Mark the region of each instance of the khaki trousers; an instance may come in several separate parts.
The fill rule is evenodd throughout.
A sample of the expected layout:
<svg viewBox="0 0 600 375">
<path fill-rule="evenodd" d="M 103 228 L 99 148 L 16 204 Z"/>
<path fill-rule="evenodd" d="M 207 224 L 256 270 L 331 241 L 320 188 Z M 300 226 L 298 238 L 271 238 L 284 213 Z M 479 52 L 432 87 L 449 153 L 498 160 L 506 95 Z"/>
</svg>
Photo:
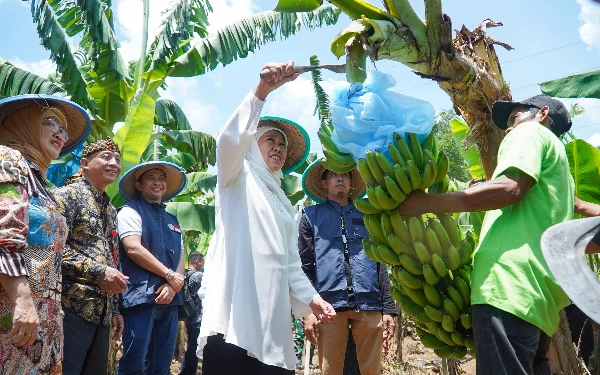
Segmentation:
<svg viewBox="0 0 600 375">
<path fill-rule="evenodd" d="M 355 342 L 358 362 L 361 375 L 381 375 L 381 361 L 383 340 L 382 321 L 382 311 L 350 311 L 338 312 L 336 317 L 328 324 L 319 324 L 318 339 L 318 349 L 319 361 L 322 375 L 343 375 L 343 370 L 349 332 L 349 325 L 351 325 L 352 333 Z"/>
</svg>

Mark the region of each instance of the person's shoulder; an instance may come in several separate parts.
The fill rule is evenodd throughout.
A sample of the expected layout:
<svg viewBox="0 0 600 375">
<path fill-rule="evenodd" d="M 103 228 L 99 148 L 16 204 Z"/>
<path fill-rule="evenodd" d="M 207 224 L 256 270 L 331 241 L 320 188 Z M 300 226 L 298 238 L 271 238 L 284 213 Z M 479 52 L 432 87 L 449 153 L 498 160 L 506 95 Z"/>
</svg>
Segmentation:
<svg viewBox="0 0 600 375">
<path fill-rule="evenodd" d="M 23 185 L 27 185 L 27 177 L 30 172 L 30 170 L 26 160 L 19 151 L 4 145 L 0 145 L 0 183 L 18 183 Z"/>
</svg>

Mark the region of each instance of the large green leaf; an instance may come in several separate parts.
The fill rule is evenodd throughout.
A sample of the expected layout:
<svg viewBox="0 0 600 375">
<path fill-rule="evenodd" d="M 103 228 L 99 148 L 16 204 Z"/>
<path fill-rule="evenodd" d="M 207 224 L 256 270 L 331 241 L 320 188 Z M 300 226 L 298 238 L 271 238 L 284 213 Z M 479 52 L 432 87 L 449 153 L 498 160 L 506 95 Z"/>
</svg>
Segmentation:
<svg viewBox="0 0 600 375">
<path fill-rule="evenodd" d="M 45 94 L 61 96 L 67 96 L 67 93 L 59 86 L 47 80 L 27 71 L 14 66 L 0 57 L 0 97 L 6 97 L 25 94 Z"/>
<path fill-rule="evenodd" d="M 576 196 L 583 200 L 600 204 L 600 150 L 581 139 L 576 139 L 565 146 L 569 162 L 570 171 L 575 183 L 575 190 Z"/>
<path fill-rule="evenodd" d="M 182 152 L 178 152 L 161 158 L 160 160 L 163 161 L 170 162 L 176 164 L 182 168 L 187 171 L 187 170 L 194 169 L 197 165 L 196 159 L 191 154 Z"/>
<path fill-rule="evenodd" d="M 305 12 L 312 11 L 318 8 L 322 5 L 322 0 L 279 0 L 277 5 L 274 11 L 285 12 Z"/>
<path fill-rule="evenodd" d="M 474 144 L 469 144 L 465 145 L 469 140 L 469 127 L 462 119 L 455 117 L 450 122 L 450 124 L 454 138 L 459 147 L 461 154 L 467 163 L 470 172 L 473 178 L 481 178 L 485 177 L 485 173 L 481 163 L 481 157 Z"/>
<path fill-rule="evenodd" d="M 216 141 L 212 135 L 191 130 L 177 130 L 175 131 L 165 131 L 163 134 L 167 143 L 182 152 L 188 153 L 194 156 L 198 165 L 199 170 L 207 169 L 209 164 L 214 166 L 216 158 Z"/>
<path fill-rule="evenodd" d="M 282 188 L 285 193 L 290 201 L 293 206 L 298 202 L 304 198 L 305 194 L 302 188 L 302 176 L 297 176 L 293 174 L 289 174 L 284 177 L 282 183 Z"/>
<path fill-rule="evenodd" d="M 594 71 L 586 72 L 565 77 L 541 83 L 540 86 L 542 92 L 550 96 L 568 98 L 600 98 L 600 70 L 596 70 Z"/>
<path fill-rule="evenodd" d="M 210 233 L 214 232 L 215 226 L 215 207 L 210 205 L 205 205 L 186 202 L 170 202 L 166 204 L 166 211 L 176 216 L 182 230 L 191 230 L 206 233 Z"/>
<path fill-rule="evenodd" d="M 161 133 L 153 133 L 148 145 L 141 158 L 142 162 L 151 161 L 156 161 L 167 156 L 168 152 L 171 148 L 164 140 Z"/>
<path fill-rule="evenodd" d="M 202 255 L 206 256 L 210 242 L 212 238 L 213 233 L 212 232 L 210 233 L 203 233 L 200 238 L 198 242 L 198 247 L 197 245 L 196 251 L 201 253 Z"/>
<path fill-rule="evenodd" d="M 217 176 L 209 173 L 203 172 L 193 172 L 187 174 L 187 181 L 186 185 L 180 194 L 191 194 L 200 192 L 204 194 L 213 193 L 216 188 Z"/>
<path fill-rule="evenodd" d="M 306 159 L 299 167 L 294 170 L 294 174 L 295 173 L 302 175 L 307 168 L 316 160 L 317 156 L 316 152 L 310 152 Z"/>
<path fill-rule="evenodd" d="M 280 39 L 284 39 L 295 34 L 300 30 L 302 25 L 310 30 L 327 25 L 335 24 L 339 18 L 340 10 L 326 5 L 312 12 L 300 13 L 284 13 L 269 11 L 256 14 L 236 22 L 208 35 L 187 52 L 178 58 L 169 74 L 170 76 L 187 77 L 200 75 L 216 68 L 219 64 L 226 65 L 238 59 L 247 57 L 249 53 L 256 50 L 265 44 Z"/>
<path fill-rule="evenodd" d="M 185 114 L 179 105 L 172 100 L 160 98 L 156 102 L 155 110 L 156 118 L 155 124 L 163 127 L 169 130 L 192 130 L 191 126 Z"/>
</svg>

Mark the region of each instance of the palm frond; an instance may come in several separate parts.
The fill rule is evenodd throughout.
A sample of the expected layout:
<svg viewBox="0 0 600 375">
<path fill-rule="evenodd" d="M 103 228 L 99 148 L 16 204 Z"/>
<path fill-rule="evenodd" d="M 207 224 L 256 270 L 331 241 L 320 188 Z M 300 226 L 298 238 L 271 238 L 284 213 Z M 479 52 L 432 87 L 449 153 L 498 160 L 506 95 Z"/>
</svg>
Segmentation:
<svg viewBox="0 0 600 375">
<path fill-rule="evenodd" d="M 45 94 L 61 96 L 69 95 L 58 85 L 50 81 L 25 70 L 19 68 L 0 58 L 0 98 L 25 94 Z"/>
<path fill-rule="evenodd" d="M 312 78 L 313 88 L 315 92 L 316 98 L 315 114 L 317 114 L 320 120 L 322 126 L 329 126 L 331 122 L 330 104 L 328 96 L 318 82 L 322 82 L 322 76 L 320 70 L 314 70 L 311 72 Z M 320 61 L 316 55 L 310 57 L 310 65 L 319 65 Z"/>
<path fill-rule="evenodd" d="M 76 102 L 87 108 L 93 113 L 97 113 L 98 109 L 94 101 L 87 91 L 87 84 L 78 68 L 74 55 L 71 50 L 69 45 L 67 36 L 61 27 L 51 7 L 43 0 L 31 1 L 31 9 L 33 20 L 37 25 L 38 34 L 44 47 L 50 51 L 51 58 L 57 65 L 57 70 L 61 75 L 61 82 L 64 88 L 71 96 L 71 100 Z"/>
<path fill-rule="evenodd" d="M 236 22 L 205 37 L 191 49 L 176 60 L 168 76 L 188 77 L 200 75 L 216 68 L 219 64 L 226 65 L 240 58 L 244 58 L 265 44 L 280 39 L 285 39 L 299 32 L 302 26 L 310 30 L 327 25 L 334 25 L 338 20 L 341 11 L 328 5 L 311 12 L 301 13 L 284 13 L 269 11 L 256 14 Z"/>
<path fill-rule="evenodd" d="M 148 73 L 156 69 L 165 70 L 166 65 L 190 49 L 189 43 L 185 43 L 196 34 L 202 39 L 208 35 L 207 29 L 208 23 L 208 13 L 212 12 L 212 8 L 208 0 L 177 0 L 170 9 L 166 12 L 160 29 L 147 54 L 145 71 Z M 164 78 L 164 72 L 161 76 L 155 78 Z"/>
</svg>

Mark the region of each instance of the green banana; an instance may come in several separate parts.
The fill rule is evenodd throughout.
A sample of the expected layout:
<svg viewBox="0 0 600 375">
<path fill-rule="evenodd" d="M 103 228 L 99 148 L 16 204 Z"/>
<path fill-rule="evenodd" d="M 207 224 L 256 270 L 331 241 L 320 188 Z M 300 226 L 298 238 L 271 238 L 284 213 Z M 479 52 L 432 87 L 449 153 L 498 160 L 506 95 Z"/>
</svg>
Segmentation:
<svg viewBox="0 0 600 375">
<path fill-rule="evenodd" d="M 385 192 L 381 186 L 376 186 L 375 189 L 375 195 L 378 202 L 385 210 L 392 210 L 396 208 L 399 204 L 399 202 L 397 202 Z"/>
<path fill-rule="evenodd" d="M 398 164 L 394 165 L 395 178 L 398 183 L 399 187 L 401 188 L 405 195 L 411 194 L 409 193 L 412 192 L 412 185 L 405 171 L 405 167 L 403 167 Z"/>
<path fill-rule="evenodd" d="M 386 175 L 384 178 L 386 185 L 388 193 L 390 194 L 393 199 L 399 203 L 401 203 L 406 199 L 406 195 L 403 192 L 394 181 L 392 178 Z"/>
<path fill-rule="evenodd" d="M 432 154 L 430 150 L 426 149 L 423 149 L 424 161 L 423 159 L 424 166 L 427 161 L 432 161 L 434 165 L 435 166 L 437 167 L 437 158 Z M 437 170 L 437 168 L 435 169 Z"/>
<path fill-rule="evenodd" d="M 433 285 L 437 284 L 438 283 L 440 279 L 439 277 L 428 264 L 424 264 L 422 267 L 422 272 L 425 279 L 428 284 Z"/>
<path fill-rule="evenodd" d="M 374 208 L 379 210 L 382 211 L 383 207 L 379 203 L 376 196 L 375 191 L 375 187 L 373 186 L 367 186 L 366 191 L 369 202 Z"/>
<path fill-rule="evenodd" d="M 465 305 L 463 299 L 461 295 L 454 287 L 448 285 L 447 289 L 447 293 L 452 302 L 453 302 L 459 311 L 463 311 L 465 307 Z"/>
<path fill-rule="evenodd" d="M 379 253 L 379 257 L 385 262 L 382 262 L 388 264 L 393 265 L 399 265 L 401 264 L 399 260 L 398 256 L 395 252 L 385 245 L 379 245 L 378 248 Z"/>
<path fill-rule="evenodd" d="M 442 328 L 447 332 L 452 332 L 454 331 L 456 327 L 455 322 L 451 316 L 447 314 L 445 314 L 442 319 L 441 324 Z"/>
<path fill-rule="evenodd" d="M 401 154 L 404 161 L 407 162 L 410 160 L 413 160 L 413 155 L 404 139 L 400 134 L 396 133 L 394 133 L 394 145 L 397 147 Z"/>
<path fill-rule="evenodd" d="M 448 192 L 450 179 L 448 175 L 446 175 L 442 180 L 440 183 L 441 183 L 440 192 L 438 193 L 444 193 Z"/>
<path fill-rule="evenodd" d="M 470 303 L 470 299 L 471 293 L 470 288 L 466 281 L 461 278 L 460 273 L 456 275 L 455 274 L 454 280 L 453 280 L 456 287 L 456 288 L 460 294 L 465 305 L 469 305 Z"/>
<path fill-rule="evenodd" d="M 448 345 L 453 347 L 457 345 L 456 344 L 452 339 L 450 333 L 446 331 L 443 327 L 440 327 L 439 331 L 438 329 L 438 338 L 440 339 Z"/>
<path fill-rule="evenodd" d="M 465 313 L 463 314 L 462 314 L 460 318 L 461 324 L 465 329 L 471 329 L 472 327 L 472 322 L 471 317 L 469 314 Z"/>
<path fill-rule="evenodd" d="M 424 310 L 426 314 L 427 314 L 429 318 L 437 322 L 441 322 L 444 315 L 444 313 L 440 311 L 429 305 L 424 307 Z"/>
<path fill-rule="evenodd" d="M 393 166 L 383 153 L 382 153 L 376 150 L 375 155 L 376 160 L 384 174 L 390 176 L 390 177 L 394 177 L 394 171 Z M 383 186 L 385 186 L 384 183 Z"/>
<path fill-rule="evenodd" d="M 471 277 L 469 273 L 465 270 L 465 266 L 457 271 L 458 272 L 458 276 L 466 282 L 468 286 L 470 283 Z"/>
<path fill-rule="evenodd" d="M 416 134 L 412 133 L 406 133 L 410 149 L 413 156 L 413 159 L 416 165 L 419 170 L 423 169 L 423 154 L 421 145 L 418 140 Z"/>
<path fill-rule="evenodd" d="M 443 301 L 439 293 L 434 286 L 428 283 L 423 283 L 423 291 L 427 299 L 431 306 L 437 309 L 438 308 L 442 308 L 443 304 Z"/>
<path fill-rule="evenodd" d="M 441 223 L 437 220 L 434 219 L 429 221 L 428 226 L 430 228 L 434 231 L 437 237 L 440 244 L 441 248 L 444 253 L 447 252 L 448 247 L 451 245 L 449 237 Z"/>
<path fill-rule="evenodd" d="M 459 252 L 460 254 L 460 264 L 463 265 L 469 264 L 471 262 L 471 258 L 473 250 L 472 246 L 469 242 L 465 240 L 461 244 Z"/>
<path fill-rule="evenodd" d="M 428 333 L 423 330 L 419 328 L 417 328 L 417 333 L 419 337 L 421 342 L 426 348 L 433 349 L 439 349 L 447 347 L 447 345 L 432 334 Z"/>
<path fill-rule="evenodd" d="M 434 231 L 429 227 L 428 226 L 425 230 L 425 235 L 424 233 L 426 247 L 434 254 L 437 254 L 438 256 L 442 256 L 443 254 L 442 250 L 441 245 Z"/>
<path fill-rule="evenodd" d="M 437 137 L 434 137 L 433 140 L 432 144 L 432 148 L 430 150 L 433 155 L 435 158 L 436 161 L 439 155 L 439 147 L 437 139 Z"/>
<path fill-rule="evenodd" d="M 410 233 L 408 228 L 406 224 L 398 212 L 394 210 L 390 212 L 390 218 L 392 226 L 394 233 L 403 243 L 408 244 L 412 244 L 412 238 L 410 237 Z"/>
<path fill-rule="evenodd" d="M 419 289 L 422 288 L 423 282 L 418 278 L 409 273 L 407 270 L 403 269 L 400 269 L 397 274 L 400 280 L 403 284 L 409 288 L 415 289 Z"/>
<path fill-rule="evenodd" d="M 472 338 L 468 338 L 464 340 L 464 342 L 465 346 L 470 350 L 475 350 L 475 344 L 473 339 Z"/>
<path fill-rule="evenodd" d="M 408 224 L 409 232 L 413 241 L 418 241 L 423 242 L 424 240 L 424 229 L 422 224 L 420 220 L 416 217 L 410 217 L 408 220 Z"/>
<path fill-rule="evenodd" d="M 379 185 L 383 185 L 385 184 L 384 179 L 384 173 L 382 169 L 380 167 L 376 159 L 376 157 L 374 153 L 370 151 L 367 151 L 366 156 L 366 158 L 367 164 L 372 175 Z"/>
<path fill-rule="evenodd" d="M 373 258 L 372 259 L 379 263 L 385 263 L 384 259 L 381 257 L 379 249 L 379 245 L 375 243 L 372 243 L 371 246 L 371 250 Z"/>
<path fill-rule="evenodd" d="M 451 357 L 454 350 L 454 347 L 450 346 L 446 346 L 446 347 L 435 349 L 434 348 L 434 352 L 438 357 L 443 358 L 447 358 Z"/>
<path fill-rule="evenodd" d="M 457 270 L 460 265 L 460 255 L 458 251 L 454 246 L 450 246 L 448 249 L 447 254 L 448 256 L 446 264 L 447 268 L 452 271 Z"/>
<path fill-rule="evenodd" d="M 380 220 L 381 226 L 383 233 L 386 238 L 391 233 L 393 233 L 393 231 L 389 215 L 385 212 L 382 212 L 380 216 Z"/>
<path fill-rule="evenodd" d="M 438 322 L 434 321 L 432 322 L 427 324 L 427 326 L 430 332 L 437 337 L 438 337 L 438 330 L 441 329 L 442 329 L 438 323 L 440 323 Z M 440 322 L 441 322 L 441 316 L 440 318 Z M 442 315 L 443 317 L 443 314 Z"/>
<path fill-rule="evenodd" d="M 388 143 L 388 151 L 392 160 L 395 165 L 398 165 L 402 167 L 406 166 L 406 164 L 400 152 L 396 146 L 392 143 Z"/>
<path fill-rule="evenodd" d="M 422 275 L 423 273 L 422 267 L 421 264 L 408 255 L 406 254 L 399 254 L 398 256 L 401 264 L 407 271 L 414 275 Z"/>
<path fill-rule="evenodd" d="M 436 171 L 436 176 L 433 183 L 437 183 L 442 181 L 447 175 L 447 174 L 449 167 L 449 160 L 447 155 L 442 151 L 441 151 L 438 156 L 437 166 Z"/>
<path fill-rule="evenodd" d="M 450 240 L 450 242 L 454 247 L 458 247 L 461 243 L 460 229 L 456 222 L 450 215 L 446 214 L 438 215 L 439 220 L 442 225 L 446 231 Z"/>
<path fill-rule="evenodd" d="M 448 270 L 442 258 L 436 254 L 432 254 L 432 263 L 437 273 L 440 277 L 444 277 L 448 274 Z"/>
<path fill-rule="evenodd" d="M 381 212 L 382 211 L 378 209 L 373 206 L 368 200 L 363 198 L 358 198 L 360 199 L 355 199 L 353 202 L 354 206 L 361 212 L 365 214 L 377 214 Z"/>
<path fill-rule="evenodd" d="M 426 324 L 429 323 L 433 322 L 424 312 L 420 312 L 414 316 L 415 321 L 422 323 L 426 328 Z"/>
<path fill-rule="evenodd" d="M 451 316 L 454 321 L 458 321 L 460 318 L 460 314 L 455 304 L 449 299 L 444 299 L 443 305 L 446 312 Z"/>
<path fill-rule="evenodd" d="M 338 153 L 332 150 L 324 149 L 323 152 L 329 163 L 331 164 L 332 161 L 336 162 L 341 165 L 345 166 L 350 165 L 354 166 L 356 163 L 353 158 L 351 154 L 347 153 Z"/>
<path fill-rule="evenodd" d="M 407 169 L 406 173 L 408 176 L 411 183 L 412 190 L 416 190 L 420 189 L 421 185 L 421 176 L 420 176 L 418 168 L 413 160 L 409 160 L 408 162 L 407 160 Z"/>
<path fill-rule="evenodd" d="M 421 145 L 422 147 L 423 152 L 432 150 L 433 149 L 433 145 L 434 139 L 435 138 L 433 130 L 432 130 L 425 139 Z"/>
<path fill-rule="evenodd" d="M 323 147 L 328 150 L 331 150 L 338 153 L 340 152 L 336 145 L 334 143 L 331 138 L 331 134 L 328 134 L 328 130 L 326 127 L 322 127 L 318 130 L 317 134 L 320 141 Z"/>
<path fill-rule="evenodd" d="M 389 244 L 393 251 L 400 255 L 401 254 L 406 254 L 414 259 L 418 259 L 416 253 L 410 244 L 406 244 L 395 235 L 390 233 L 387 238 Z"/>
<path fill-rule="evenodd" d="M 367 229 L 369 232 L 372 239 L 379 243 L 388 245 L 387 240 L 382 230 L 380 221 L 376 215 L 366 215 L 362 218 L 366 223 L 368 219 Z"/>
<path fill-rule="evenodd" d="M 414 302 L 420 306 L 423 307 L 429 306 L 428 302 L 425 296 L 420 290 L 416 289 L 410 289 L 410 288 L 406 290 L 407 294 L 413 301 Z"/>
<path fill-rule="evenodd" d="M 366 159 L 362 158 L 358 160 L 357 164 L 359 172 L 362 178 L 366 185 L 368 185 L 372 186 L 377 184 L 377 182 L 371 173 L 371 172 L 367 163 Z"/>
<path fill-rule="evenodd" d="M 404 312 L 408 315 L 412 317 L 414 317 L 418 315 L 419 314 L 424 312 L 423 308 L 418 305 L 411 300 L 407 295 L 400 294 L 401 300 L 400 300 L 403 311 Z"/>
<path fill-rule="evenodd" d="M 467 349 L 465 346 L 457 345 L 451 355 L 454 359 L 462 359 L 467 353 Z"/>
<path fill-rule="evenodd" d="M 376 262 L 381 262 L 381 261 L 374 253 L 372 248 L 372 244 L 367 240 L 363 240 L 363 249 L 365 253 L 368 257 Z"/>
<path fill-rule="evenodd" d="M 431 254 L 429 252 L 423 243 L 422 244 L 419 240 L 413 242 L 413 247 L 420 261 L 425 264 L 431 264 L 432 260 Z"/>
<path fill-rule="evenodd" d="M 421 177 L 421 184 L 420 188 L 421 190 L 425 190 L 430 187 L 433 183 L 435 176 L 436 172 L 434 163 L 431 161 L 427 161 L 425 164 L 423 173 Z"/>
<path fill-rule="evenodd" d="M 334 171 L 338 173 L 346 173 L 350 172 L 355 169 L 355 165 L 354 164 L 350 164 L 346 165 L 340 164 L 336 161 L 332 159 L 323 158 L 321 162 L 322 164 L 326 169 Z"/>
</svg>

